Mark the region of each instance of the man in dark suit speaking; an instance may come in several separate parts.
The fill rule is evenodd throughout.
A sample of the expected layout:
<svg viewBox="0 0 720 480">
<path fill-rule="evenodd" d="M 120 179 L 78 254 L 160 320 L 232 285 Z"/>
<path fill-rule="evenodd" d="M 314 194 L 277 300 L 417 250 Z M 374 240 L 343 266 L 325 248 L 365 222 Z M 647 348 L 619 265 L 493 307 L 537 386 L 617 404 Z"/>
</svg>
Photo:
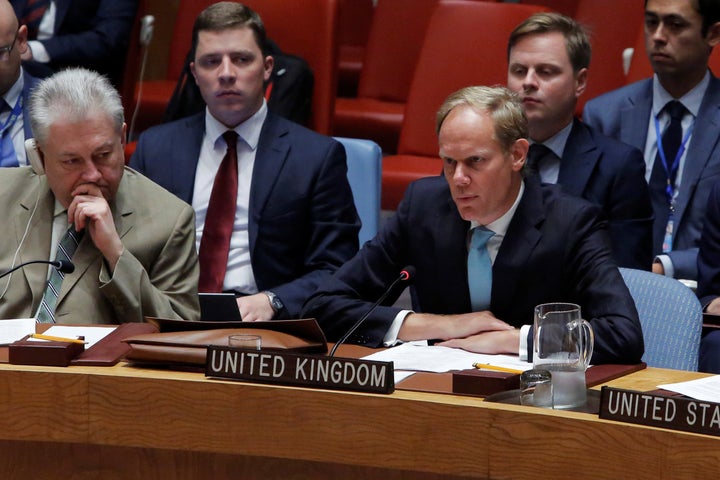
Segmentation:
<svg viewBox="0 0 720 480">
<path fill-rule="evenodd" d="M 341 144 L 270 113 L 262 93 L 273 67 L 273 58 L 265 53 L 266 39 L 262 21 L 254 11 L 237 2 L 222 2 L 210 6 L 200 13 L 193 28 L 193 59 L 190 68 L 208 108 L 202 113 L 150 129 L 142 134 L 130 163 L 133 167 L 192 205 L 196 213 L 196 228 L 199 248 L 201 292 L 234 291 L 238 296 L 238 304 L 244 320 L 263 320 L 298 317 L 303 303 L 321 281 L 357 252 L 360 224 L 347 178 L 346 157 Z"/>
<path fill-rule="evenodd" d="M 574 118 L 578 98 L 584 93 L 588 80 L 591 46 L 586 33 L 573 19 L 556 13 L 540 13 L 532 16 L 520 24 L 511 34 L 508 47 L 508 87 L 521 96 L 528 120 L 531 145 L 528 164 L 534 162 L 542 182 L 560 184 L 566 192 L 583 198 L 600 206 L 607 218 L 613 256 L 619 266 L 646 270 L 650 270 L 652 262 L 652 236 L 653 212 L 646 180 L 644 160 L 639 150 L 602 134 Z"/>
<path fill-rule="evenodd" d="M 395 217 L 389 220 L 384 229 L 322 286 L 305 305 L 304 314 L 318 318 L 329 340 L 338 340 L 396 278 L 403 265 L 414 265 L 416 272 L 412 293 L 414 312 L 388 306 L 378 307 L 349 341 L 374 347 L 393 344 L 398 340 L 441 339 L 443 345 L 484 353 L 519 353 L 523 359 L 529 349 L 534 306 L 553 301 L 577 302 L 595 330 L 595 350 L 592 363 L 639 362 L 644 350 L 641 329 L 632 298 L 612 260 L 604 223 L 598 219 L 599 208 L 591 203 L 563 194 L 557 185 L 541 185 L 535 176 L 523 177 L 522 172 L 528 150 L 527 123 L 519 98 L 504 87 L 469 87 L 452 94 L 440 108 L 437 117 L 439 154 L 444 164 L 444 177 L 423 178 L 410 185 Z"/>
</svg>

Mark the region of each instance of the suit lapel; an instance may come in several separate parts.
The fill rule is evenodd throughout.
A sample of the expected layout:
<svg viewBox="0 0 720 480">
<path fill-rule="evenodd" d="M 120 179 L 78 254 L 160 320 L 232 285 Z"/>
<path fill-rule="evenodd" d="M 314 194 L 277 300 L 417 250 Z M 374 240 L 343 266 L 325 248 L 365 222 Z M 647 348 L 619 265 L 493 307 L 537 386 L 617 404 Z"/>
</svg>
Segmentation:
<svg viewBox="0 0 720 480">
<path fill-rule="evenodd" d="M 681 183 L 675 206 L 675 213 L 678 224 L 682 219 L 685 211 L 701 176 L 711 158 L 718 142 L 718 133 L 720 122 L 720 80 L 712 76 L 699 110 L 686 156 L 682 174 Z"/>
<path fill-rule="evenodd" d="M 565 191 L 575 196 L 581 197 L 586 188 L 592 173 L 600 157 L 600 152 L 597 148 L 590 134 L 585 126 L 577 120 L 574 120 L 572 129 L 566 144 L 560 166 L 558 181 Z"/>
<path fill-rule="evenodd" d="M 205 112 L 185 118 L 181 125 L 182 130 L 170 141 L 171 149 L 170 155 L 173 160 L 173 168 L 171 174 L 171 190 L 187 203 L 192 204 L 195 178 L 201 149 L 205 131 Z"/>
<path fill-rule="evenodd" d="M 23 100 L 23 127 L 25 138 L 32 138 L 33 136 L 29 121 L 28 108 L 30 101 L 30 94 L 33 88 L 39 83 L 38 80 L 28 74 L 27 72 L 23 71 L 23 88 L 22 92 Z"/>
<path fill-rule="evenodd" d="M 457 279 L 457 283 L 449 281 L 438 286 L 438 294 L 443 296 L 437 300 L 445 304 L 448 312 L 471 312 L 467 267 L 467 261 L 468 253 L 467 246 L 470 223 L 461 218 L 453 201 L 449 194 L 445 208 L 440 210 L 437 220 L 437 231 L 442 233 L 437 236 L 433 258 L 442 260 L 437 263 L 437 278 L 450 279 Z M 462 272 L 461 276 L 457 272 Z"/>
<path fill-rule="evenodd" d="M 69 9 L 71 1 L 69 0 L 56 0 L 55 3 L 56 7 L 55 20 L 54 30 L 55 32 L 59 31 L 61 25 Z"/>
<path fill-rule="evenodd" d="M 50 243 L 54 205 L 54 198 L 47 184 L 45 177 L 41 176 L 36 187 L 28 191 L 20 201 L 19 213 L 14 220 L 14 228 L 18 246 L 22 243 L 16 264 L 41 259 L 49 259 L 50 251 Z M 47 277 L 47 270 L 40 268 L 27 268 L 21 270 L 20 274 L 24 275 L 33 299 L 38 298 L 38 302 L 44 291 Z"/>
<path fill-rule="evenodd" d="M 652 105 L 652 79 L 646 79 L 641 87 L 640 94 L 636 97 L 628 97 L 626 106 L 621 111 L 621 123 L 620 140 L 637 148 L 643 153 L 645 150 L 645 145 L 647 137 L 647 131 Z"/>
<path fill-rule="evenodd" d="M 280 124 L 277 118 L 268 113 L 259 138 L 253 171 L 250 194 L 249 217 L 249 242 L 252 256 L 258 233 L 258 227 L 263 211 L 288 156 L 290 148 L 290 144 L 288 140 L 288 130 Z"/>
<path fill-rule="evenodd" d="M 507 311 L 512 310 L 510 306 L 515 300 L 517 295 L 523 296 L 522 292 L 516 293 L 519 278 L 524 276 L 528 259 L 534 250 L 541 237 L 540 228 L 545 219 L 542 192 L 539 182 L 535 179 L 525 179 L 525 191 L 510 224 L 493 266 L 493 285 L 491 302 L 494 311 Z"/>
</svg>

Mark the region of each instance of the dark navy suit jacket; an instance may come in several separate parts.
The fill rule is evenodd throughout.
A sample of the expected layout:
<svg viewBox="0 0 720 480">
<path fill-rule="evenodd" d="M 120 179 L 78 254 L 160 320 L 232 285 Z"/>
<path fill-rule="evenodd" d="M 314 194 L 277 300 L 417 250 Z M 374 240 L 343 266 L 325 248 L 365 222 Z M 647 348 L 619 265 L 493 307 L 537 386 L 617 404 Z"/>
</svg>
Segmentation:
<svg viewBox="0 0 720 480">
<path fill-rule="evenodd" d="M 714 298 L 720 296 L 720 183 L 716 183 L 713 187 L 710 194 L 706 212 L 706 218 L 701 238 L 698 257 L 698 279 L 697 294 L 705 308 Z"/>
<path fill-rule="evenodd" d="M 566 192 L 584 198 L 601 207 L 608 221 L 608 228 L 613 254 L 618 266 L 646 270 L 650 269 L 653 257 L 652 244 L 653 211 L 645 175 L 645 164 L 641 151 L 602 134 L 575 119 L 564 150 L 557 183 L 561 185 Z"/>
<path fill-rule="evenodd" d="M 592 363 L 632 363 L 640 361 L 644 348 L 641 328 L 633 301 L 612 259 L 604 222 L 598 219 L 599 208 L 586 201 L 563 194 L 557 185 L 540 185 L 537 179 L 525 179 L 526 188 L 493 265 L 493 280 L 490 309 L 496 317 L 516 327 L 533 322 L 533 309 L 538 304 L 556 301 L 574 302 L 580 305 L 584 317 L 592 323 L 595 334 L 595 350 Z M 310 298 L 303 309 L 303 314 L 318 319 L 329 341 L 338 340 L 398 276 L 404 265 L 415 265 L 416 273 L 411 292 L 414 311 L 441 314 L 459 314 L 471 311 L 467 273 L 467 242 L 470 223 L 460 217 L 444 177 L 432 177 L 419 180 L 410 185 L 394 217 L 388 221 L 377 237 L 369 242 Z M 392 306 L 381 306 L 375 310 L 350 341 L 373 347 L 380 346 L 388 328 L 400 309 Z M 389 295 L 386 305 L 392 305 L 400 292 Z"/>
<path fill-rule="evenodd" d="M 675 207 L 675 217 L 673 249 L 669 254 L 675 270 L 675 278 L 697 279 L 697 254 L 709 193 L 713 185 L 720 177 L 720 81 L 715 76 L 711 76 L 710 82 L 698 112 L 687 154 Z M 583 115 L 584 121 L 601 132 L 644 151 L 652 105 L 652 79 L 646 79 L 600 96 L 585 104 Z M 663 192 L 651 193 L 656 220 L 654 227 L 654 254 L 660 254 L 665 226 L 657 213 L 665 199 Z"/>
<path fill-rule="evenodd" d="M 348 181 L 344 150 L 341 143 L 269 113 L 259 138 L 251 186 L 249 212 L 249 237 L 251 262 L 259 291 L 272 290 L 286 306 L 275 318 L 298 317 L 303 303 L 321 281 L 357 252 L 360 223 Z M 141 134 L 130 165 L 186 202 L 192 202 L 195 177 L 205 126 L 205 112 L 152 128 Z"/>
<path fill-rule="evenodd" d="M 23 127 L 25 139 L 33 138 L 33 134 L 31 128 L 29 118 L 27 111 L 30 100 L 30 95 L 35 86 L 41 81 L 24 71 L 23 72 L 23 89 L 22 93 L 23 99 Z"/>
<path fill-rule="evenodd" d="M 92 69 L 109 76 L 117 85 L 122 76 L 129 39 L 138 7 L 138 0 L 56 0 L 56 13 L 54 37 L 41 41 L 52 61 L 47 65 L 53 70 L 71 66 L 81 66 Z M 10 0 L 19 19 L 28 0 Z"/>
</svg>

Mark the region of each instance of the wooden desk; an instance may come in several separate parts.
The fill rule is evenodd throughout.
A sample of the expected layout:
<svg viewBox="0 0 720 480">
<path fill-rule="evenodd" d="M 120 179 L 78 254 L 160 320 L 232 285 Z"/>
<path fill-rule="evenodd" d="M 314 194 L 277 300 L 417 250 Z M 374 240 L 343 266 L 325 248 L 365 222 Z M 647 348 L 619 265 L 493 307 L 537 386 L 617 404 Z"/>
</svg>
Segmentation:
<svg viewBox="0 0 720 480">
<path fill-rule="evenodd" d="M 483 402 L 480 398 L 402 391 L 387 396 L 249 384 L 206 379 L 202 374 L 133 368 L 122 364 L 114 367 L 33 367 L 2 364 L 0 372 L 0 479 L 140 479 L 401 478 L 426 479 L 444 478 L 563 479 L 590 478 L 713 478 L 720 470 L 720 438 L 601 420 L 594 415 Z M 652 390 L 660 383 L 696 378 L 703 374 L 654 369 L 647 369 L 609 383 L 618 387 Z"/>
</svg>

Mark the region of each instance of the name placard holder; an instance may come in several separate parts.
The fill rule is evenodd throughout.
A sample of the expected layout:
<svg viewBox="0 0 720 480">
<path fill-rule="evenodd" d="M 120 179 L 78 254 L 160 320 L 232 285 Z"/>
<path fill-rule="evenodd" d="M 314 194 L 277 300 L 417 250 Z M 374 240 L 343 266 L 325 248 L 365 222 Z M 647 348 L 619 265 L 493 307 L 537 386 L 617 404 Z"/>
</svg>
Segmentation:
<svg viewBox="0 0 720 480">
<path fill-rule="evenodd" d="M 709 435 L 720 436 L 720 403 L 702 401 L 683 397 L 667 396 L 608 387 L 601 388 L 601 396 L 599 417 L 605 419 Z"/>
<path fill-rule="evenodd" d="M 388 394 L 394 392 L 394 370 L 392 362 L 384 362 L 293 353 L 283 351 L 255 350 L 212 345 L 207 348 L 206 376 L 235 379 L 243 381 L 282 385 Z"/>
</svg>

